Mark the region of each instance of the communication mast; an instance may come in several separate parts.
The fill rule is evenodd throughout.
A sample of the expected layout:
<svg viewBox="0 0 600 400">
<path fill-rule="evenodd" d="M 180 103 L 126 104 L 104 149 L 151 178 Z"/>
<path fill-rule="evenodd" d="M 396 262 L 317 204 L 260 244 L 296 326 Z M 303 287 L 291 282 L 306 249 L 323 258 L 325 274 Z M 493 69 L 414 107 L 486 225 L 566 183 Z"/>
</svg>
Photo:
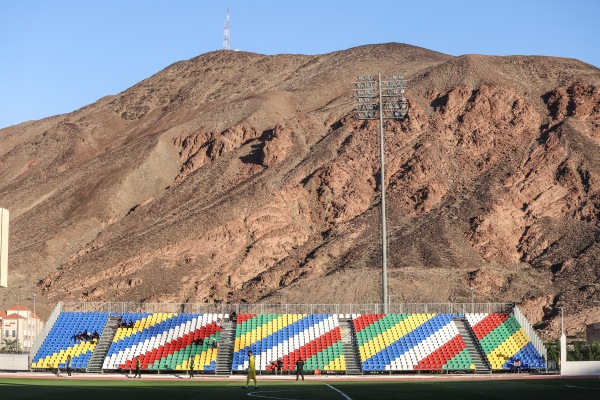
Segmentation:
<svg viewBox="0 0 600 400">
<path fill-rule="evenodd" d="M 224 35 L 223 46 L 225 50 L 229 50 L 230 49 L 230 45 L 229 24 L 229 20 L 230 14 L 229 5 L 227 8 L 227 13 L 224 28 Z"/>
</svg>

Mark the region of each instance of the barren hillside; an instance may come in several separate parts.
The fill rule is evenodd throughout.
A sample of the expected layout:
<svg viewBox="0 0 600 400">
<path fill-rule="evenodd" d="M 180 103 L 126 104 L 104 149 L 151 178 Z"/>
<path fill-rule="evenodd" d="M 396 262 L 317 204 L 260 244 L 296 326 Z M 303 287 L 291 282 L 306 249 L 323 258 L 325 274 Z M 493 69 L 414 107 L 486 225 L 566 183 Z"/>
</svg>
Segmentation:
<svg viewBox="0 0 600 400">
<path fill-rule="evenodd" d="M 549 337 L 557 332 L 557 309 L 566 306 L 570 335 L 583 330 L 584 324 L 600 320 L 600 266 L 600 70 L 577 60 L 545 57 L 450 56 L 408 45 L 392 43 L 359 47 L 318 56 L 266 55 L 221 50 L 176 63 L 120 94 L 106 97 L 75 112 L 0 130 L 0 206 L 11 210 L 10 289 L 0 291 L 0 299 L 7 303 L 36 294 L 43 316 L 59 301 L 270 302 L 378 302 L 380 294 L 380 189 L 377 121 L 363 122 L 354 117 L 353 80 L 359 74 L 403 72 L 409 81 L 407 119 L 386 123 L 386 160 L 389 243 L 390 292 L 398 302 L 469 302 L 473 286 L 477 301 L 518 302 Z"/>
</svg>

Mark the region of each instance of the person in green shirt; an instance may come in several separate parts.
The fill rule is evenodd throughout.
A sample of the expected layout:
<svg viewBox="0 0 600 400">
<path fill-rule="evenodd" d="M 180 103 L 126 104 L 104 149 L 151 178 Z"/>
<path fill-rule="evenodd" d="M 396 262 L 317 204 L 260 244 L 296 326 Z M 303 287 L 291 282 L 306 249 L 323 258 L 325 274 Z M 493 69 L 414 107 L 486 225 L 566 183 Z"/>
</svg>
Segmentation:
<svg viewBox="0 0 600 400">
<path fill-rule="evenodd" d="M 194 366 L 195 355 L 190 358 L 189 365 L 189 379 L 193 378 Z"/>
<path fill-rule="evenodd" d="M 248 384 L 251 379 L 254 381 L 255 385 L 255 389 L 258 389 L 256 375 L 255 359 L 252 353 L 252 351 L 248 351 L 248 357 L 249 355 L 248 363 L 249 361 L 248 368 L 247 378 L 246 385 L 243 387 L 246 389 L 248 388 Z"/>
</svg>

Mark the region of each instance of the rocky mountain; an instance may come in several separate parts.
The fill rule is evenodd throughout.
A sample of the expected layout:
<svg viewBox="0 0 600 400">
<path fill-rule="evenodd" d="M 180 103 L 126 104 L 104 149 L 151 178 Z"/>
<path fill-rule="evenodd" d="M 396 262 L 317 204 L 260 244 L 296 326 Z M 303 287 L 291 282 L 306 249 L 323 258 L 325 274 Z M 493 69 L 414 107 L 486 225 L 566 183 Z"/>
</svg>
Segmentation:
<svg viewBox="0 0 600 400">
<path fill-rule="evenodd" d="M 476 302 L 517 302 L 548 338 L 557 333 L 559 308 L 564 306 L 569 335 L 583 330 L 585 323 L 600 321 L 600 225 L 600 70 L 577 60 L 547 57 L 466 55 L 455 57 L 408 45 L 391 43 L 364 46 L 322 55 L 265 55 L 233 51 L 216 51 L 174 64 L 120 94 L 105 97 L 77 111 L 0 130 L 0 207 L 11 210 L 10 289 L 0 291 L 0 299 L 9 302 L 36 294 L 42 316 L 59 301 L 236 302 L 350 303 L 379 302 L 381 282 L 379 122 L 358 120 L 354 114 L 354 75 L 403 72 L 408 81 L 409 112 L 405 120 L 385 123 L 389 283 L 393 302 L 470 302 L 472 286 Z"/>
</svg>

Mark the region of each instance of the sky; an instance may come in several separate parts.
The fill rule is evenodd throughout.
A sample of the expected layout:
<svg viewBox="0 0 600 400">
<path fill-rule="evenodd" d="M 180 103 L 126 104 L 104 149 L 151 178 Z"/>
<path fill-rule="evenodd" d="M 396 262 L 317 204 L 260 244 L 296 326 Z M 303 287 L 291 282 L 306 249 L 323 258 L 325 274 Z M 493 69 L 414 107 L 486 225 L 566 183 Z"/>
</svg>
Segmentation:
<svg viewBox="0 0 600 400">
<path fill-rule="evenodd" d="M 230 9 L 230 49 L 264 54 L 322 54 L 363 45 L 393 42 L 404 43 L 455 56 L 466 54 L 507 55 L 539 55 L 575 58 L 600 68 L 600 0 L 572 0 L 568 2 L 551 0 L 430 0 L 410 1 L 388 0 L 168 0 L 0 0 L 0 128 L 73 111 L 108 95 L 117 94 L 176 62 L 223 48 L 224 26 L 228 5 Z"/>
</svg>

